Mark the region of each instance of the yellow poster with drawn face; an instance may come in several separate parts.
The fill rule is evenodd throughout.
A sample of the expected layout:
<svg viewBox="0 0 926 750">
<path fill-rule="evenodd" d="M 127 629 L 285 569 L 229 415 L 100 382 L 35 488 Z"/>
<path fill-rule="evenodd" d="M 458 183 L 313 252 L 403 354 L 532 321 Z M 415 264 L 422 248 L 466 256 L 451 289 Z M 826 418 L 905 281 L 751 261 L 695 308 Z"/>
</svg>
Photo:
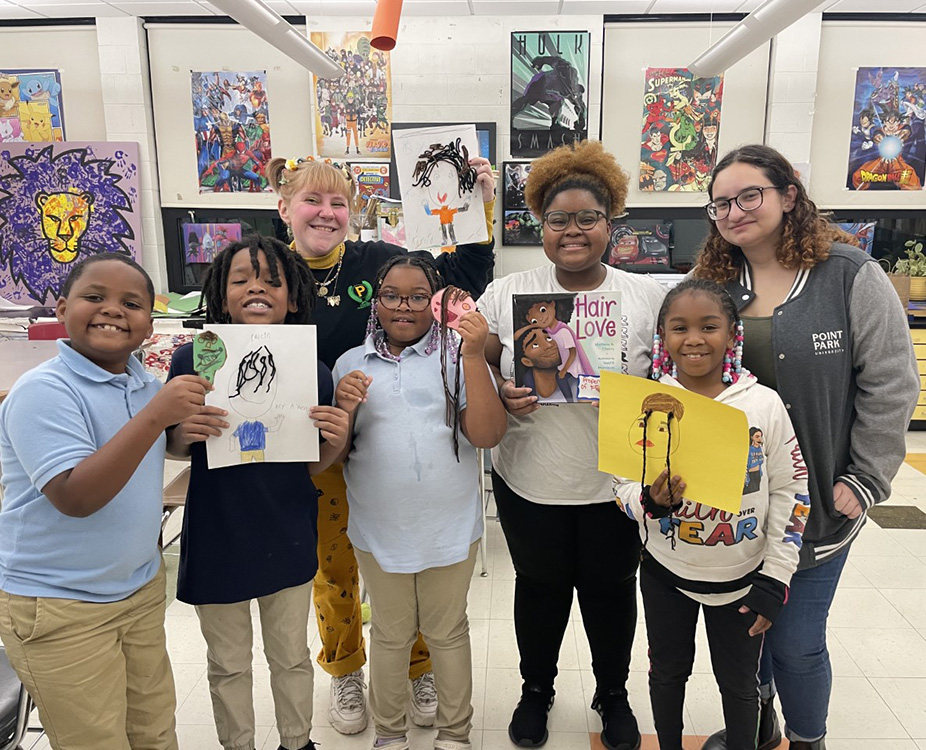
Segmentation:
<svg viewBox="0 0 926 750">
<path fill-rule="evenodd" d="M 749 428 L 746 414 L 741 410 L 686 390 L 642 378 L 607 371 L 601 373 L 601 389 L 599 423 L 599 471 L 651 484 L 667 466 L 672 475 L 679 475 L 686 484 L 685 497 L 693 502 L 734 513 L 740 512 L 749 447 Z"/>
</svg>

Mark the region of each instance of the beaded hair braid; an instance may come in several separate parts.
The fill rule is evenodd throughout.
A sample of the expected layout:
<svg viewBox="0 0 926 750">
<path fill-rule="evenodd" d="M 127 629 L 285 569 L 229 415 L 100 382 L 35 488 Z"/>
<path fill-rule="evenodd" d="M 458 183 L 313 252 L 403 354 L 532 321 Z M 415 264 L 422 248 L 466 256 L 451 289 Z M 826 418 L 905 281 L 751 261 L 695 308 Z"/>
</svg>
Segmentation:
<svg viewBox="0 0 926 750">
<path fill-rule="evenodd" d="M 659 311 L 657 322 L 657 332 L 653 335 L 652 366 L 651 377 L 656 381 L 665 373 L 677 378 L 677 368 L 665 348 L 658 330 L 663 330 L 666 315 L 673 302 L 685 293 L 698 292 L 710 295 L 720 304 L 730 322 L 734 327 L 734 346 L 725 351 L 722 381 L 727 384 L 737 383 L 742 371 L 743 336 L 743 325 L 732 299 L 723 287 L 715 282 L 705 279 L 692 278 L 683 282 L 668 292 Z"/>
</svg>

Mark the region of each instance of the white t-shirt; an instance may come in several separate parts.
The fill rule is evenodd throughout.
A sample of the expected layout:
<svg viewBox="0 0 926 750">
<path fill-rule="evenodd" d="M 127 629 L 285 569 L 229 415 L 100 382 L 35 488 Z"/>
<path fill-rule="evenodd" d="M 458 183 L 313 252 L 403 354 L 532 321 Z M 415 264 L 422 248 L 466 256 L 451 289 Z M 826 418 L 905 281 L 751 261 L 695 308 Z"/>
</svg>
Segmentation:
<svg viewBox="0 0 926 750">
<path fill-rule="evenodd" d="M 529 415 L 520 417 L 508 416 L 508 431 L 492 455 L 493 466 L 515 492 L 528 500 L 543 504 L 586 504 L 613 501 L 610 475 L 598 472 L 598 409 L 589 403 L 545 405 Z M 619 291 L 621 295 L 621 372 L 645 378 L 651 363 L 652 337 L 656 328 L 656 318 L 666 290 L 649 276 L 629 273 L 606 266 L 606 278 L 595 291 Z M 570 293 L 556 281 L 555 266 L 550 265 L 506 276 L 491 282 L 478 301 L 479 309 L 487 319 L 490 332 L 498 335 L 503 347 L 500 364 L 501 373 L 508 379 L 514 378 L 512 300 L 513 294 Z"/>
</svg>

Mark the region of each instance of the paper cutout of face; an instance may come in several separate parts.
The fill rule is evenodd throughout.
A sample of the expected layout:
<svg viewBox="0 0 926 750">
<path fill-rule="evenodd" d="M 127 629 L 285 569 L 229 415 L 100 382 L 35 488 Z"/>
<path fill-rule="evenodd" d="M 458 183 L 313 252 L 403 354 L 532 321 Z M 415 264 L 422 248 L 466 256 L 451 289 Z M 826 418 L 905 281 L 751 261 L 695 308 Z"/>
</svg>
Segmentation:
<svg viewBox="0 0 926 750">
<path fill-rule="evenodd" d="M 194 338 L 194 371 L 214 385 L 216 372 L 226 363 L 227 353 L 225 345 L 221 338 L 215 333 L 211 331 L 203 331 Z"/>
<path fill-rule="evenodd" d="M 475 301 L 469 295 L 458 297 L 451 291 L 446 294 L 448 301 L 446 305 L 447 315 L 447 326 L 452 329 L 456 330 L 459 326 L 460 318 L 467 313 L 475 311 L 476 307 Z M 442 289 L 431 297 L 431 309 L 435 319 L 439 324 L 441 321 L 441 315 L 445 293 Z"/>
</svg>

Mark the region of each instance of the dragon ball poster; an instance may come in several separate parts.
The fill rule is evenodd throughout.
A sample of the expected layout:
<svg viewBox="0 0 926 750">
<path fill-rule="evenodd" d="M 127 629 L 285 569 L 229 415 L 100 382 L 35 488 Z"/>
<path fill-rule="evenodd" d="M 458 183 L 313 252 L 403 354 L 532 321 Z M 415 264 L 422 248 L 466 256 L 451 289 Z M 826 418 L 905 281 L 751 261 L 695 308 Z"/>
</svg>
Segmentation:
<svg viewBox="0 0 926 750">
<path fill-rule="evenodd" d="M 0 72 L 0 142 L 47 142 L 64 140 L 64 119 L 60 75 L 58 70 L 10 70 Z"/>
<path fill-rule="evenodd" d="M 510 115 L 511 123 L 510 152 L 513 157 L 537 157 L 561 145 L 588 139 L 588 83 L 590 36 L 588 31 L 558 32 L 512 32 L 511 37 L 511 96 Z"/>
<path fill-rule="evenodd" d="M 264 170 L 271 157 L 270 122 L 266 76 L 266 71 L 238 72 L 219 71 L 215 72 L 192 72 L 192 95 L 199 193 L 237 192 L 263 192 L 272 190 Z"/>
<path fill-rule="evenodd" d="M 661 191 L 681 191 L 704 192 L 717 159 L 723 89 L 723 75 L 706 78 L 695 77 L 684 68 L 647 68 L 645 76 L 639 190 L 644 192 Z"/>
<path fill-rule="evenodd" d="M 105 143 L 67 142 L 63 143 L 4 143 L 0 149 L 0 296 L 20 304 L 52 304 L 58 297 L 62 283 L 78 260 L 95 253 L 120 253 L 138 259 L 141 243 L 139 194 L 138 143 Z"/>
<path fill-rule="evenodd" d="M 342 159 L 349 155 L 353 157 L 389 159 L 391 151 L 392 91 L 389 53 L 371 48 L 371 32 L 312 32 L 311 42 L 321 49 L 346 72 L 340 79 L 325 79 L 314 76 L 315 128 L 317 151 L 319 156 Z"/>
<path fill-rule="evenodd" d="M 857 72 L 847 174 L 847 188 L 851 190 L 922 190 L 924 185 L 926 161 L 926 68 L 883 68 L 859 68 Z"/>
</svg>

